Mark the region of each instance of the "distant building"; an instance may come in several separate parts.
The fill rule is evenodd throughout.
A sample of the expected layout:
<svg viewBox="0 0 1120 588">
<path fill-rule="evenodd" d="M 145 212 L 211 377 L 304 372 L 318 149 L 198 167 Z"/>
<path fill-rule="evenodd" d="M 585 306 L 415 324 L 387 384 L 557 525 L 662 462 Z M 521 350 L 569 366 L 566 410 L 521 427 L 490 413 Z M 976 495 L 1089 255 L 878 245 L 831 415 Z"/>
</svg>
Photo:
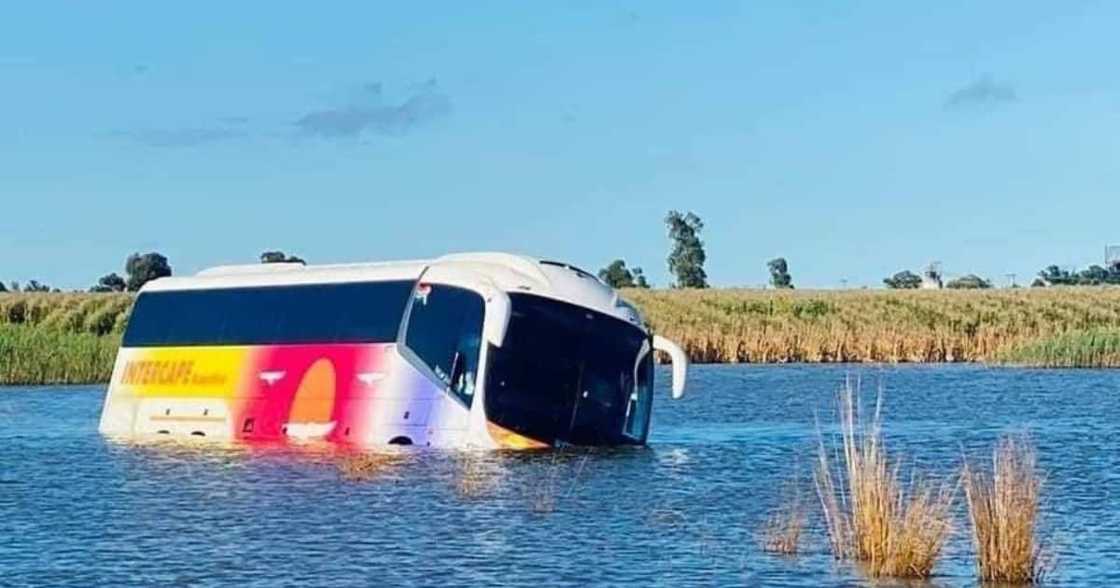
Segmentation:
<svg viewBox="0 0 1120 588">
<path fill-rule="evenodd" d="M 923 273 L 922 278 L 921 289 L 942 289 L 943 285 L 941 263 L 936 261 L 929 264 Z"/>
</svg>

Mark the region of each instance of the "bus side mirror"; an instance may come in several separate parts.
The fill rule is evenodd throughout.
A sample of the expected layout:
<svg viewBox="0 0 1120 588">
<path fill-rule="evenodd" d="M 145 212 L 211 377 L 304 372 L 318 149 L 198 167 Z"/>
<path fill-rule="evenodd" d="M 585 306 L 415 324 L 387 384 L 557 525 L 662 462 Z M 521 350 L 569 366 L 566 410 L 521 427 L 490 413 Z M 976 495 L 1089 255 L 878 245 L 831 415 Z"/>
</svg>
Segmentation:
<svg viewBox="0 0 1120 588">
<path fill-rule="evenodd" d="M 486 310 L 484 326 L 484 336 L 487 342 L 496 347 L 501 347 L 506 335 L 511 313 L 511 303 L 508 295 L 504 292 L 495 289 L 486 296 Z"/>
<path fill-rule="evenodd" d="M 672 365 L 672 399 L 680 399 L 684 393 L 688 367 L 688 358 L 684 351 L 674 342 L 658 335 L 653 335 L 653 346 L 655 350 L 662 351 L 669 355 Z"/>
</svg>

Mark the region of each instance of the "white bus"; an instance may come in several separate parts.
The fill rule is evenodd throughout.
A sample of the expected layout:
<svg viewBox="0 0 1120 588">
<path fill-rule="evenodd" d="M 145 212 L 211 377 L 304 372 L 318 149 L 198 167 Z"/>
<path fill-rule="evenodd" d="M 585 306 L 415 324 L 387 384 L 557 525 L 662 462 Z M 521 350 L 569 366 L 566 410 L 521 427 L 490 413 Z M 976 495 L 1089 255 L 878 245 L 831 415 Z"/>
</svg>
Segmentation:
<svg viewBox="0 0 1120 588">
<path fill-rule="evenodd" d="M 567 264 L 499 253 L 448 254 L 435 260 L 342 265 L 267 264 L 213 268 L 191 277 L 162 278 L 146 284 L 135 301 L 103 408 L 99 430 L 110 436 L 178 436 L 273 442 L 311 439 L 363 446 L 390 444 L 506 448 L 643 444 L 648 437 L 654 373 L 654 349 L 666 352 L 673 365 L 672 396 L 682 396 L 688 362 L 680 347 L 649 332 L 637 310 L 591 274 Z"/>
</svg>

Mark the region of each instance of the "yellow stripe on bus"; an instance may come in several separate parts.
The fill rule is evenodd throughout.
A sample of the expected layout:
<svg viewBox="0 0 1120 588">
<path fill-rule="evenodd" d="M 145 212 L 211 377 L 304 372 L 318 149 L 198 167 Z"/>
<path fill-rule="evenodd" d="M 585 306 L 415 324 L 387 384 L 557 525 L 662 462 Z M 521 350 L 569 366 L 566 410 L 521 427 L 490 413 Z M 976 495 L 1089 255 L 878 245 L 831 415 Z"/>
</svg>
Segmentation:
<svg viewBox="0 0 1120 588">
<path fill-rule="evenodd" d="M 168 348 L 123 349 L 124 364 L 114 385 L 123 388 L 140 397 L 231 397 L 236 395 L 251 352 L 250 347 L 168 347 Z"/>
</svg>

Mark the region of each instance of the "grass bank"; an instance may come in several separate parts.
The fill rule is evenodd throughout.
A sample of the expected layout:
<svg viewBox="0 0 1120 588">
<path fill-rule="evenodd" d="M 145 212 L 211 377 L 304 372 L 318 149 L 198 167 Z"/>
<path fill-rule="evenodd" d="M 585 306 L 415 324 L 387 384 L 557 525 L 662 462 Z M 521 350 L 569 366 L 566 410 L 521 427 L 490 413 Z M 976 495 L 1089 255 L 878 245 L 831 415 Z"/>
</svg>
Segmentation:
<svg viewBox="0 0 1120 588">
<path fill-rule="evenodd" d="M 627 290 L 622 294 L 641 308 L 656 331 L 679 342 L 694 361 L 734 363 L 837 362 L 959 362 L 992 361 L 1056 367 L 1120 367 L 1120 288 L 1099 287 L 972 291 L 903 291 L 857 290 L 833 291 L 715 290 Z M 101 382 L 108 380 L 116 348 L 133 299 L 128 294 L 42 294 L 0 294 L 0 383 L 18 384 Z"/>
</svg>

